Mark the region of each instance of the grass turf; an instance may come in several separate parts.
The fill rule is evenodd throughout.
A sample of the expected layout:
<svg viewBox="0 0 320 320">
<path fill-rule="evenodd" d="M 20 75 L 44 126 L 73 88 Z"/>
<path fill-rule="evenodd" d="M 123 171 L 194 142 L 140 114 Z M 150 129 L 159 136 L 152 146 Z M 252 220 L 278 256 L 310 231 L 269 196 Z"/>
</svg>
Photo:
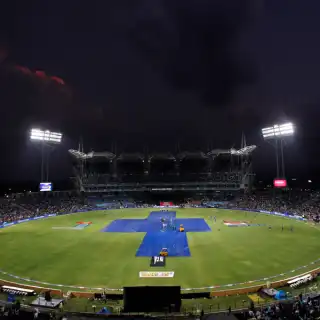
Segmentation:
<svg viewBox="0 0 320 320">
<path fill-rule="evenodd" d="M 108 233 L 100 231 L 114 220 L 123 218 L 142 219 L 149 215 L 151 209 L 126 209 L 122 210 L 89 212 L 62 216 L 39 220 L 1 229 L 0 234 L 0 268 L 18 276 L 51 283 L 92 287 L 120 288 L 124 286 L 145 285 L 179 285 L 183 288 L 195 288 L 226 284 L 259 279 L 291 270 L 318 259 L 320 250 L 319 230 L 305 223 L 279 217 L 238 211 L 211 209 L 177 209 L 177 218 L 204 218 L 213 231 L 209 232 L 187 233 L 191 257 L 168 257 L 165 268 L 149 268 L 150 258 L 134 256 L 146 233 Z M 175 276 L 171 279 L 139 279 L 139 271 L 175 271 Z M 223 220 L 244 220 L 262 224 L 272 225 L 272 231 L 266 227 L 228 227 L 223 224 Z M 74 227 L 78 221 L 91 221 L 92 225 L 82 230 L 51 229 L 53 227 Z M 217 223 L 208 220 L 209 216 L 217 216 Z M 293 233 L 289 230 L 292 225 L 294 229 Z M 283 224 L 285 231 L 280 231 Z M 297 273 L 306 271 L 302 269 Z"/>
</svg>

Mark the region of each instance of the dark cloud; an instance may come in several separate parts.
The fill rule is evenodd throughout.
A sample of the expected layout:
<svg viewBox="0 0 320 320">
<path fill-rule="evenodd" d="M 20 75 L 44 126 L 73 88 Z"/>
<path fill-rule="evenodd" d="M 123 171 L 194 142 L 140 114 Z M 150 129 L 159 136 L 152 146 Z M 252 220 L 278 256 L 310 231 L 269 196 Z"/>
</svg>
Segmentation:
<svg viewBox="0 0 320 320">
<path fill-rule="evenodd" d="M 196 5 L 191 1 L 166 1 L 146 2 L 136 9 L 136 25 L 131 34 L 131 39 L 137 47 L 154 66 L 177 89 L 193 92 L 208 106 L 225 106 L 232 102 L 237 91 L 243 86 L 254 82 L 256 76 L 253 62 L 241 56 L 237 43 L 241 35 L 252 22 L 257 10 L 257 3 L 248 0 L 240 1 L 223 1 L 199 0 Z"/>
<path fill-rule="evenodd" d="M 251 73 L 252 65 L 245 62 L 237 50 L 237 42 L 245 27 L 251 23 L 253 5 L 247 0 L 241 1 L 241 5 L 234 1 L 213 1 L 201 0 L 196 2 L 190 1 L 137 0 L 133 2 L 127 0 L 118 2 L 107 2 L 102 7 L 94 4 L 88 9 L 84 3 L 79 3 L 75 12 L 74 7 L 61 2 L 49 3 L 39 3 L 26 9 L 15 28 L 15 37 L 10 37 L 13 50 L 10 59 L 16 63 L 32 68 L 41 68 L 48 73 L 62 77 L 70 90 L 68 94 L 56 87 L 49 87 L 25 78 L 20 80 L 16 74 L 11 74 L 10 85 L 7 78 L 2 87 L 10 87 L 12 97 L 5 103 L 12 105 L 7 114 L 15 116 L 19 111 L 19 118 L 26 123 L 50 123 L 50 127 L 59 128 L 68 134 L 75 135 L 112 130 L 114 134 L 130 136 L 140 132 L 143 137 L 170 113 L 171 122 L 166 121 L 166 130 L 175 135 L 178 126 L 182 128 L 189 128 L 195 113 L 201 122 L 203 103 L 212 106 L 224 106 L 231 102 L 240 87 L 252 80 Z M 147 121 L 141 122 L 141 113 Z"/>
<path fill-rule="evenodd" d="M 61 114 L 65 114 L 66 121 L 70 115 L 74 110 L 72 109 L 73 101 L 72 91 L 66 86 L 57 84 L 49 79 L 42 79 L 32 74 L 24 74 L 15 68 L 15 66 L 9 64 L 2 67 L 0 71 L 0 102 L 4 107 L 6 111 L 3 120 L 5 120 L 4 125 L 10 125 L 14 123 L 19 127 L 29 123 L 40 124 L 44 119 L 51 124 L 49 128 L 54 126 L 61 125 Z M 8 91 L 4 88 L 10 88 Z"/>
</svg>

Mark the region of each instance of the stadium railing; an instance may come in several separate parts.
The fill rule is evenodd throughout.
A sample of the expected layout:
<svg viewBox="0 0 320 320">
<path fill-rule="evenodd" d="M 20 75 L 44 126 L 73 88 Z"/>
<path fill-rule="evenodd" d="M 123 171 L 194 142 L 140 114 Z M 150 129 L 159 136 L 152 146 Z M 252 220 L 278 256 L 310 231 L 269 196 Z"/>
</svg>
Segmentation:
<svg viewBox="0 0 320 320">
<path fill-rule="evenodd" d="M 262 298 L 259 300 L 253 302 L 248 296 L 240 296 L 233 300 L 227 297 L 222 299 L 194 300 L 186 304 L 183 302 L 180 313 L 169 314 L 167 313 L 148 313 L 148 315 L 158 316 L 160 317 L 164 315 L 168 317 L 173 316 L 195 316 L 200 315 L 202 311 L 206 314 L 223 313 L 228 312 L 229 308 L 236 313 L 246 312 L 246 311 L 254 306 L 256 310 L 280 303 L 293 305 L 301 295 L 304 301 L 309 297 L 312 299 L 320 299 L 320 290 L 312 290 L 309 288 L 291 290 L 290 295 L 287 299 L 276 301 L 271 299 L 267 301 Z M 135 314 L 126 314 L 122 312 L 122 305 L 117 302 L 107 302 L 87 300 L 85 301 L 76 301 L 67 301 L 62 312 L 56 309 L 55 310 L 58 316 L 64 314 L 68 316 L 74 315 L 79 316 L 98 316 L 97 312 L 106 306 L 115 316 L 132 316 Z M 35 307 L 30 306 L 24 302 L 21 306 L 21 309 L 27 311 L 32 312 Z M 47 314 L 54 309 L 38 307 L 40 313 Z M 4 296 L 0 296 L 0 305 L 5 305 L 10 306 L 10 303 L 4 300 Z M 144 313 L 137 313 L 134 315 L 144 315 Z M 100 314 L 99 317 L 104 316 Z"/>
</svg>

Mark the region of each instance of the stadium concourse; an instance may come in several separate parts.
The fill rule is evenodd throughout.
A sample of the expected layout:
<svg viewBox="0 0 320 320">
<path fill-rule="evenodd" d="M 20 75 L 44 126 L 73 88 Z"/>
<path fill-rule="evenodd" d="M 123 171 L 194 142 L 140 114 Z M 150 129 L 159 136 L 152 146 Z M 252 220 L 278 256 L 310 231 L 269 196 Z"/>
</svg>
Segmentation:
<svg viewBox="0 0 320 320">
<path fill-rule="evenodd" d="M 40 216 L 46 214 L 55 213 L 59 215 L 76 212 L 97 210 L 102 209 L 110 209 L 144 207 L 158 205 L 158 203 L 136 201 L 117 196 L 111 197 L 104 197 L 100 195 L 98 197 L 86 196 L 77 197 L 70 192 L 58 193 L 53 192 L 49 194 L 38 193 L 31 195 L 28 193 L 17 198 L 4 198 L 0 200 L 0 226 L 4 223 Z M 299 215 L 319 223 L 320 209 L 320 192 L 296 192 L 288 194 L 284 193 L 280 196 L 274 197 L 272 192 L 263 192 L 245 196 L 241 196 L 225 199 L 218 196 L 210 198 L 196 199 L 181 199 L 178 204 L 185 206 L 217 207 L 240 208 L 244 208 L 256 210 L 261 210 L 294 214 Z M 103 201 L 103 207 L 99 206 Z"/>
</svg>

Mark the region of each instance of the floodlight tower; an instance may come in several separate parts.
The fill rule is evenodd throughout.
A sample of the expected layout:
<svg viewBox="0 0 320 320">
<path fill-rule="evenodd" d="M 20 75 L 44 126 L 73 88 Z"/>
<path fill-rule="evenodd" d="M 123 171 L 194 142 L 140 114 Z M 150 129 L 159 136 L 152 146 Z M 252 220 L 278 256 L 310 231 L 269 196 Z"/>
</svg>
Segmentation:
<svg viewBox="0 0 320 320">
<path fill-rule="evenodd" d="M 35 143 L 40 147 L 41 151 L 41 182 L 49 182 L 49 157 L 50 153 L 54 150 L 57 145 L 61 144 L 62 138 L 62 133 L 52 132 L 48 130 L 35 129 L 31 129 L 30 134 L 30 140 Z"/>
<path fill-rule="evenodd" d="M 292 122 L 281 124 L 276 124 L 270 127 L 262 129 L 262 135 L 264 140 L 272 144 L 275 148 L 276 156 L 277 178 L 285 178 L 285 171 L 284 156 L 283 152 L 284 142 L 287 137 L 293 136 L 295 132 L 295 128 Z M 279 163 L 279 155 L 281 158 L 281 163 Z"/>
</svg>

